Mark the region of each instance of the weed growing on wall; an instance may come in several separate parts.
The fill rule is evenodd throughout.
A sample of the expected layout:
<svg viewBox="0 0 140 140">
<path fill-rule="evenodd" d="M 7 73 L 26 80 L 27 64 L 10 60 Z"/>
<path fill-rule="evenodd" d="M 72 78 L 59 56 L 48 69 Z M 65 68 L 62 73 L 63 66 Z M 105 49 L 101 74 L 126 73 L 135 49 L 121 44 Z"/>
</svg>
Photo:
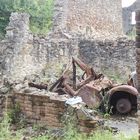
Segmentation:
<svg viewBox="0 0 140 140">
<path fill-rule="evenodd" d="M 13 133 L 10 129 L 10 122 L 11 120 L 7 114 L 6 112 L 3 118 L 0 123 L 0 140 L 18 140 L 22 137 L 22 133 L 20 131 L 14 132 Z"/>
<path fill-rule="evenodd" d="M 15 104 L 13 108 L 9 110 L 8 115 L 10 119 L 10 123 L 14 124 L 19 122 L 20 120 L 20 113 L 21 113 L 19 104 Z"/>
<path fill-rule="evenodd" d="M 8 110 L 7 114 L 9 119 L 9 123 L 11 124 L 15 124 L 18 128 L 23 128 L 27 123 L 25 117 L 21 112 L 20 107 L 20 105 L 16 103 L 13 107 L 12 109 Z"/>
<path fill-rule="evenodd" d="M 132 40 L 135 40 L 136 32 L 135 26 L 134 26 L 131 31 L 127 34 L 128 38 Z"/>
</svg>

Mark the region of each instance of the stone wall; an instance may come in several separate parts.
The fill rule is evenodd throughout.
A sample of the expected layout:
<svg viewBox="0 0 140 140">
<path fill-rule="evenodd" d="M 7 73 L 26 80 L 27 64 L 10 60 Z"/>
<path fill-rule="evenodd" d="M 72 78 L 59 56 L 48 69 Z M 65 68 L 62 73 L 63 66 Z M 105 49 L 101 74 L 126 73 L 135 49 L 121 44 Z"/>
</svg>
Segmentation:
<svg viewBox="0 0 140 140">
<path fill-rule="evenodd" d="M 128 77 L 128 73 L 129 75 L 131 71 L 135 70 L 135 42 L 131 40 L 129 40 L 125 38 L 120 38 L 114 41 L 108 40 L 101 41 L 97 40 L 84 40 L 80 41 L 79 46 L 79 56 L 85 63 L 89 64 L 94 67 L 95 70 L 103 72 L 106 72 L 111 75 L 117 73 L 122 75 Z"/>
<path fill-rule="evenodd" d="M 32 43 L 33 41 L 33 37 L 31 33 L 30 35 L 29 28 L 29 15 L 24 13 L 20 14 L 16 13 L 12 13 L 10 18 L 10 22 L 7 28 L 6 29 L 6 35 L 5 40 L 1 41 L 0 44 L 0 58 L 1 56 L 0 62 L 1 60 L 0 67 L 1 72 L 4 76 L 5 73 L 8 77 L 8 75 L 15 76 L 17 79 L 17 76 L 22 77 L 26 75 L 24 74 L 28 74 L 35 70 L 35 66 L 33 65 L 32 64 L 32 57 L 30 54 L 33 47 Z M 28 71 L 26 71 L 26 69 L 28 66 Z"/>
<path fill-rule="evenodd" d="M 55 61 L 55 62 L 59 62 L 63 63 L 64 62 L 63 60 L 70 60 L 72 55 L 75 56 L 78 54 L 78 38 L 76 36 L 74 37 L 70 35 L 66 36 L 66 34 L 61 32 L 54 32 L 54 33 L 46 37 L 44 36 L 34 36 L 33 40 L 33 44 L 34 48 L 31 55 L 33 55 L 33 56 L 36 61 L 36 63 L 41 63 L 45 65 L 50 62 Z"/>
<path fill-rule="evenodd" d="M 77 37 L 72 35 L 72 36 L 67 34 L 67 33 L 59 31 L 55 32 L 51 32 L 46 36 L 34 36 L 30 33 L 29 28 L 29 15 L 24 13 L 20 14 L 16 13 L 12 13 L 10 18 L 10 22 L 7 28 L 6 29 L 6 36 L 4 40 L 0 42 L 0 69 L 1 75 L 13 79 L 11 80 L 16 80 L 18 79 L 23 80 L 26 76 L 34 74 L 39 75 L 49 62 L 56 62 L 67 63 L 71 56 L 77 54 L 77 43 L 78 45 Z"/>
<path fill-rule="evenodd" d="M 140 9 L 140 1 L 138 0 L 136 0 L 132 5 L 128 7 L 124 7 L 122 11 L 123 11 L 123 29 L 125 34 L 128 34 L 133 30 L 134 26 L 135 25 L 132 25 L 131 21 L 132 23 L 132 12 L 134 12 L 138 9 Z"/>
<path fill-rule="evenodd" d="M 101 41 L 99 41 L 92 36 L 88 36 L 85 34 L 67 32 L 67 30 L 62 30 L 57 28 L 57 30 L 53 30 L 46 36 L 36 35 L 32 35 L 29 30 L 29 15 L 24 13 L 19 14 L 17 13 L 12 13 L 10 19 L 9 25 L 6 29 L 6 39 L 0 42 L 0 73 L 3 77 L 7 77 L 13 80 L 23 80 L 26 76 L 35 75 L 39 75 L 43 74 L 42 72 L 46 67 L 49 63 L 53 63 L 53 65 L 60 64 L 67 64 L 72 56 L 77 56 L 81 58 L 88 64 L 93 64 L 99 71 L 101 68 L 108 69 L 109 67 L 115 71 L 116 69 L 120 70 L 125 69 L 129 69 L 134 68 L 134 58 L 133 47 L 134 43 L 126 39 L 115 40 L 110 39 L 110 40 L 105 39 Z M 91 43 L 86 43 L 88 39 Z M 112 61 L 107 61 L 110 59 Z M 42 75 L 43 77 L 46 75 Z M 56 68 L 51 68 L 54 69 Z"/>
<path fill-rule="evenodd" d="M 83 0 L 85 1 L 77 0 L 60 0 L 55 0 L 54 24 L 53 29 L 65 29 L 68 31 L 78 33 L 86 34 L 90 36 L 94 36 L 96 38 L 112 38 L 120 36 L 122 36 L 122 11 L 121 0 L 114 1 L 112 0 Z"/>
<path fill-rule="evenodd" d="M 6 96 L 5 96 L 1 94 L 0 97 L 0 117 L 2 117 L 5 110 L 6 104 Z"/>
<path fill-rule="evenodd" d="M 54 0 L 54 8 L 53 23 L 53 30 L 62 29 L 64 29 L 66 26 L 66 22 L 68 11 L 68 0 L 60 0 L 62 1 L 58 0 Z"/>
</svg>

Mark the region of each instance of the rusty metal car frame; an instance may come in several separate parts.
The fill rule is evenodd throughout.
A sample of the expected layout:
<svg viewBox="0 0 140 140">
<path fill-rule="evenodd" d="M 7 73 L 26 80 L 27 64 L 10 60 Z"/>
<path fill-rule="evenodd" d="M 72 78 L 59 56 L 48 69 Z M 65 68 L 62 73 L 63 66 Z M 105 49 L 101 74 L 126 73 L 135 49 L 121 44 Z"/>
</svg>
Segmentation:
<svg viewBox="0 0 140 140">
<path fill-rule="evenodd" d="M 72 58 L 72 60 L 59 79 L 51 86 L 49 90 L 54 92 L 58 92 L 60 94 L 67 94 L 71 97 L 76 96 L 81 96 L 83 100 L 87 105 L 90 108 L 95 108 L 100 106 L 103 101 L 104 100 L 108 98 L 108 106 L 109 110 L 112 106 L 113 108 L 113 112 L 114 110 L 122 114 L 125 114 L 130 112 L 135 106 L 136 109 L 137 103 L 136 99 L 138 94 L 138 93 L 137 89 L 129 85 L 118 85 L 114 84 L 102 74 L 99 74 L 95 73 L 94 69 L 88 66 L 78 58 Z M 76 82 L 77 74 L 77 66 L 84 72 L 82 76 L 81 77 L 82 80 L 78 83 Z M 69 74 L 69 70 L 72 66 L 72 77 L 70 80 Z M 71 80 L 73 82 L 68 82 Z"/>
</svg>

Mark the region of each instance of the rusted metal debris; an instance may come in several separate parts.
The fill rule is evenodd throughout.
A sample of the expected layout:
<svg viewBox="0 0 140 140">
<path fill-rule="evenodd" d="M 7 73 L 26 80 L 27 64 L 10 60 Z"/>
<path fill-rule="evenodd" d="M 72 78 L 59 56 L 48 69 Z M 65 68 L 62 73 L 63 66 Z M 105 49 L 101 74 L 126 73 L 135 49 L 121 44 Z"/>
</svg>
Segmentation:
<svg viewBox="0 0 140 140">
<path fill-rule="evenodd" d="M 30 82 L 28 83 L 29 87 L 34 87 L 41 90 L 42 89 L 48 90 L 46 89 L 48 89 L 48 85 L 46 84 L 37 84 Z"/>
<path fill-rule="evenodd" d="M 58 80 L 50 87 L 49 91 L 56 92 L 60 94 L 67 94 L 71 97 L 76 96 L 80 96 L 89 108 L 104 108 L 106 111 L 105 106 L 107 106 L 108 110 L 112 108 L 113 112 L 118 112 L 122 114 L 124 114 L 128 113 L 137 106 L 137 101 L 136 99 L 138 94 L 137 89 L 129 85 L 120 85 L 112 84 L 114 83 L 102 74 L 99 74 L 95 73 L 94 69 L 88 66 L 80 60 L 76 58 L 72 58 L 72 62 L 71 62 Z M 77 74 L 77 66 L 83 71 L 83 75 L 78 79 Z M 70 75 L 70 69 L 72 66 L 72 71 Z"/>
</svg>

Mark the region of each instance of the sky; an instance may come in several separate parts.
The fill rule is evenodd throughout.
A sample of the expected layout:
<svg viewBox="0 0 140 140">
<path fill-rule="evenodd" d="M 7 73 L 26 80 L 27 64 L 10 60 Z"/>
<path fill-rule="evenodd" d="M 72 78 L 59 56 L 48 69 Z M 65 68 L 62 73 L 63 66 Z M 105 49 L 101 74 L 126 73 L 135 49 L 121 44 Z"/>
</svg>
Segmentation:
<svg viewBox="0 0 140 140">
<path fill-rule="evenodd" d="M 122 0 L 122 7 L 127 7 L 133 4 L 136 0 Z"/>
</svg>

